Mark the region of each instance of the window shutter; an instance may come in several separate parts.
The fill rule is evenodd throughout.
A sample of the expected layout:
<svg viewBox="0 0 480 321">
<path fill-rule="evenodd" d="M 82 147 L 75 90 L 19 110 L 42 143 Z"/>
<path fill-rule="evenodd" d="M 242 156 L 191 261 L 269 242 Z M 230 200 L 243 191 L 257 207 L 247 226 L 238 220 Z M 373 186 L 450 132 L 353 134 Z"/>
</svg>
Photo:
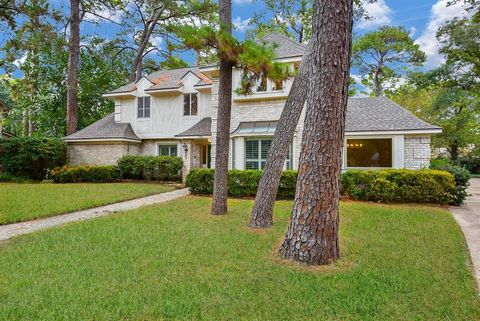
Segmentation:
<svg viewBox="0 0 480 321">
<path fill-rule="evenodd" d="M 259 153 L 259 141 L 257 140 L 247 140 L 246 143 L 245 147 L 246 149 L 246 158 L 247 160 L 254 159 L 258 159 Z"/>
</svg>

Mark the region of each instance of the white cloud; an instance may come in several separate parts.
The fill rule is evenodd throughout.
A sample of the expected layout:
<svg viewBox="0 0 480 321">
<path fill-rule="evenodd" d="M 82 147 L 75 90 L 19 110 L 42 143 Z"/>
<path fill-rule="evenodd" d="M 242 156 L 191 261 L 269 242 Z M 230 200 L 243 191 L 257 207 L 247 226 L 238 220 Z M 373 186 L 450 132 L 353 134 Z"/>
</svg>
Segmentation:
<svg viewBox="0 0 480 321">
<path fill-rule="evenodd" d="M 233 24 L 237 31 L 243 32 L 250 28 L 251 27 L 249 24 L 251 19 L 249 18 L 244 20 L 243 21 L 241 17 L 236 17 L 233 22 Z"/>
<path fill-rule="evenodd" d="M 109 20 L 116 23 L 120 23 L 122 21 L 123 15 L 123 11 L 121 10 L 113 10 L 105 9 L 99 11 L 94 15 L 90 13 L 86 13 L 84 18 L 88 21 L 97 23 L 102 22 L 109 22 Z"/>
<path fill-rule="evenodd" d="M 465 8 L 461 2 L 447 7 L 448 0 L 438 0 L 432 7 L 429 20 L 423 33 L 414 41 L 421 46 L 420 47 L 427 55 L 427 61 L 426 66 L 432 68 L 436 67 L 440 64 L 444 62 L 444 57 L 439 52 L 439 43 L 436 37 L 437 30 L 445 23 L 455 17 L 457 17 L 468 14 L 466 13 Z"/>
<path fill-rule="evenodd" d="M 392 19 L 391 18 L 392 11 L 390 7 L 386 4 L 384 0 L 379 0 L 372 3 L 367 2 L 363 4 L 365 10 L 370 19 L 366 20 L 367 19 L 363 19 L 355 26 L 361 29 L 369 29 L 380 26 L 390 24 Z"/>
<path fill-rule="evenodd" d="M 414 37 L 417 31 L 417 28 L 413 26 L 411 26 L 409 31 L 409 35 L 412 39 Z"/>
<path fill-rule="evenodd" d="M 252 0 L 233 0 L 234 3 L 238 5 L 244 5 L 242 4 L 252 3 Z"/>
</svg>

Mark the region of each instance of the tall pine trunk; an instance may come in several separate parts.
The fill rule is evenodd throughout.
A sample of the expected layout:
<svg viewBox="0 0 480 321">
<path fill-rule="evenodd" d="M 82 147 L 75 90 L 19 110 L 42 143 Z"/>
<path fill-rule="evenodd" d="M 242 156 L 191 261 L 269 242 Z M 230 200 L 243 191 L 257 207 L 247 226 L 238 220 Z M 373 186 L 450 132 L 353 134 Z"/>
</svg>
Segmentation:
<svg viewBox="0 0 480 321">
<path fill-rule="evenodd" d="M 262 177 L 260 181 L 253 208 L 250 221 L 249 226 L 253 228 L 265 228 L 270 227 L 273 223 L 273 209 L 276 198 L 285 160 L 288 154 L 298 122 L 304 106 L 308 87 L 308 67 L 312 59 L 311 51 L 312 45 L 311 43 L 304 54 L 298 74 L 294 80 L 288 97 L 280 118 L 270 147 Z"/>
<path fill-rule="evenodd" d="M 77 96 L 78 82 L 78 74 L 80 50 L 80 4 L 79 0 L 70 0 L 71 13 L 70 18 L 70 27 L 69 50 L 69 57 L 67 81 L 67 134 L 70 135 L 76 131 L 78 122 L 78 100 Z"/>
<path fill-rule="evenodd" d="M 308 88 L 306 117 L 299 166 L 297 186 L 291 221 L 279 252 L 284 258 L 298 261 L 311 265 L 327 264 L 338 258 L 340 253 L 338 237 L 339 217 L 339 182 L 341 167 L 347 101 L 352 32 L 352 0 L 315 0 L 313 12 L 313 56 L 309 71 L 310 82 Z"/>
<path fill-rule="evenodd" d="M 216 215 L 226 214 L 228 210 L 227 203 L 228 181 L 228 169 L 229 139 L 231 114 L 232 94 L 232 64 L 227 58 L 221 56 L 220 60 L 217 119 L 216 147 L 215 169 L 213 195 L 211 213 Z M 219 7 L 219 18 L 222 32 L 232 33 L 231 12 L 231 0 L 220 0 Z"/>
</svg>

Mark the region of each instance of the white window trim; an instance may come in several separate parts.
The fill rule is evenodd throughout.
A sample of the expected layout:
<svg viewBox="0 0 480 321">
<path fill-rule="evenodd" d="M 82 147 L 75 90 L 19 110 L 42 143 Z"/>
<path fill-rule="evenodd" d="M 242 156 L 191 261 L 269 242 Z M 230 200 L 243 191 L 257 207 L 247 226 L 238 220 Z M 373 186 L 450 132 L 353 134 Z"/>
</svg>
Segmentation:
<svg viewBox="0 0 480 321">
<path fill-rule="evenodd" d="M 372 135 L 370 136 L 345 136 L 342 157 L 342 168 L 346 170 L 350 169 L 355 170 L 355 169 L 366 170 L 377 170 L 393 168 L 404 168 L 404 135 Z M 392 167 L 347 167 L 347 143 L 348 139 L 392 139 Z"/>
<path fill-rule="evenodd" d="M 151 96 L 138 96 L 136 100 L 136 106 L 137 120 L 148 120 L 151 118 L 152 112 L 152 103 Z M 149 98 L 150 99 L 149 108 L 149 116 L 147 117 L 139 117 L 138 99 L 141 98 L 143 101 L 143 110 L 145 110 L 145 98 Z"/>
<path fill-rule="evenodd" d="M 261 158 L 261 150 L 259 144 L 259 158 L 255 160 L 253 159 L 247 159 L 246 151 L 246 147 L 247 141 L 257 141 L 266 140 L 273 141 L 273 136 L 250 136 L 246 137 L 238 137 L 243 139 L 242 144 L 240 144 L 243 150 L 242 152 L 243 156 L 243 164 L 242 169 L 246 170 L 246 165 L 247 161 L 259 161 L 259 166 L 258 170 L 262 170 L 261 167 L 261 163 L 264 159 Z M 293 152 L 293 142 L 289 148 L 290 164 L 290 169 L 287 168 L 287 162 L 286 158 L 283 166 L 283 170 L 293 170 L 294 160 L 293 162 L 294 157 Z M 236 164 L 237 161 L 235 153 L 231 147 L 232 151 L 232 168 L 235 169 L 235 165 L 239 167 L 240 164 Z M 265 157 L 265 162 L 268 157 L 268 154 L 266 159 Z M 232 142 L 233 146 L 236 144 Z M 235 163 L 233 160 L 235 157 Z"/>
<path fill-rule="evenodd" d="M 161 155 L 160 154 L 160 147 L 163 146 L 167 146 L 171 147 L 172 146 L 176 146 L 177 150 L 177 152 L 175 156 L 180 156 L 178 155 L 179 151 L 179 147 L 177 142 L 173 142 L 169 143 L 167 142 L 163 142 L 161 143 L 157 143 L 156 146 L 156 155 L 159 156 L 163 156 Z"/>
<path fill-rule="evenodd" d="M 198 117 L 199 111 L 199 97 L 198 92 L 186 92 L 184 93 L 183 94 L 182 109 L 182 113 L 183 117 Z M 197 95 L 197 113 L 194 115 L 191 114 L 192 106 L 192 102 L 191 95 Z M 185 95 L 189 95 L 190 97 L 189 110 L 189 114 L 187 115 L 185 115 L 185 111 L 184 107 L 185 101 Z"/>
</svg>

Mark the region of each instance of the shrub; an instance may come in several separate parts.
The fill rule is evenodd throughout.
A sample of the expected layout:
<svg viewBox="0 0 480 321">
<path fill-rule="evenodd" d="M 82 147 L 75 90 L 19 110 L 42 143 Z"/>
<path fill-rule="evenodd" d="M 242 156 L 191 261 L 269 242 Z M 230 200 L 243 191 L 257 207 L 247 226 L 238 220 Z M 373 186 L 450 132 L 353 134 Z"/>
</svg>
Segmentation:
<svg viewBox="0 0 480 321">
<path fill-rule="evenodd" d="M 441 157 L 439 158 L 431 159 L 430 164 L 430 169 L 437 169 L 444 166 L 451 165 L 451 161 L 447 158 L 445 157 Z"/>
<path fill-rule="evenodd" d="M 176 181 L 181 180 L 181 176 L 183 164 L 183 160 L 179 157 L 175 156 L 123 156 L 118 162 L 118 166 L 124 178 L 135 179 L 139 179 L 167 181 Z"/>
<path fill-rule="evenodd" d="M 48 170 L 55 167 L 64 165 L 66 161 L 66 143 L 60 139 L 52 138 L 43 138 L 19 137 L 8 139 L 0 139 L 0 164 L 4 172 L 17 177 L 24 177 L 39 180 L 43 179 L 48 174 Z"/>
<path fill-rule="evenodd" d="M 58 167 L 54 169 L 50 172 L 50 178 L 56 183 L 70 183 L 93 182 L 108 182 L 117 181 L 121 179 L 121 173 L 117 166 L 88 166 L 68 166 Z"/>
<path fill-rule="evenodd" d="M 458 165 L 466 169 L 472 173 L 475 174 L 480 174 L 480 156 L 469 156 L 467 157 L 463 157 L 458 160 Z"/>
<path fill-rule="evenodd" d="M 228 172 L 228 195 L 236 197 L 254 197 L 257 192 L 258 185 L 263 172 L 259 170 L 240 170 L 236 169 Z M 212 169 L 192 169 L 188 175 L 185 183 L 190 189 L 191 193 L 204 194 L 213 194 L 213 179 L 215 171 Z M 293 171 L 284 171 L 280 180 L 280 184 L 278 188 L 277 199 L 292 199 L 295 195 L 295 185 L 297 181 L 297 172 Z"/>
<path fill-rule="evenodd" d="M 31 180 L 29 178 L 13 176 L 13 175 L 6 173 L 0 173 L 0 182 L 5 182 L 20 183 L 24 183 L 31 182 Z"/>
<path fill-rule="evenodd" d="M 357 200 L 389 202 L 431 202 L 444 204 L 453 202 L 455 191 L 454 177 L 448 172 L 436 170 L 373 170 L 367 171 L 359 170 L 345 172 L 341 176 L 341 193 L 345 196 Z M 263 171 L 253 170 L 231 170 L 228 177 L 228 192 L 230 196 L 241 197 L 254 197 Z M 193 169 L 187 177 L 186 184 L 193 193 L 206 194 L 211 194 L 213 191 L 214 169 Z M 283 171 L 277 196 L 278 199 L 293 199 L 295 194 L 297 175 L 296 171 Z"/>
<path fill-rule="evenodd" d="M 468 195 L 467 190 L 469 186 L 470 172 L 462 167 L 450 165 L 449 166 L 445 166 L 438 168 L 441 170 L 446 171 L 452 174 L 454 178 L 455 184 L 455 190 L 453 194 L 453 199 L 451 204 L 456 205 L 462 205 L 465 199 Z"/>
<path fill-rule="evenodd" d="M 345 172 L 341 176 L 341 193 L 345 196 L 357 200 L 388 202 L 431 202 L 445 204 L 452 202 L 455 190 L 454 179 L 452 175 L 446 172 L 437 170 L 418 170 L 392 169 L 390 170 L 353 170 Z"/>
<path fill-rule="evenodd" d="M 186 178 L 186 185 L 192 193 L 201 194 L 213 194 L 214 169 L 192 169 Z"/>
</svg>

